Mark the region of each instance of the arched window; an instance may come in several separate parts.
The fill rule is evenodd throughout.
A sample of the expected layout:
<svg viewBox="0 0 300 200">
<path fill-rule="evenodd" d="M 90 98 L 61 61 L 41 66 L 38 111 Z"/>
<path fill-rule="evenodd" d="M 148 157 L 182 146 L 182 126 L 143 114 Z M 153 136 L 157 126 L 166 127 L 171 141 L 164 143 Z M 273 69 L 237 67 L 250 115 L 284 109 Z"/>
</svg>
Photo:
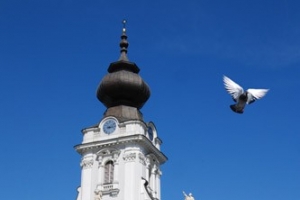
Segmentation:
<svg viewBox="0 0 300 200">
<path fill-rule="evenodd" d="M 104 178 L 104 184 L 108 184 L 113 182 L 114 176 L 113 178 L 114 174 L 114 165 L 113 161 L 108 161 L 108 163 L 107 161 L 105 165 Z"/>
</svg>

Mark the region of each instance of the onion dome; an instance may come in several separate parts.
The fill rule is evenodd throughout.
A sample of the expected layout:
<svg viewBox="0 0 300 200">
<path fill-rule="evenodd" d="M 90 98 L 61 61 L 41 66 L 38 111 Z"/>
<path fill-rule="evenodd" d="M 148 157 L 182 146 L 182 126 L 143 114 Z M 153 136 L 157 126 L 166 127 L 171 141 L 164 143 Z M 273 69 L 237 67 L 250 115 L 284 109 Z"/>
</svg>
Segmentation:
<svg viewBox="0 0 300 200">
<path fill-rule="evenodd" d="M 138 110 L 142 108 L 150 96 L 150 91 L 149 87 L 138 74 L 140 70 L 136 64 L 128 60 L 127 56 L 127 52 L 128 44 L 125 25 L 127 21 L 123 20 L 123 28 L 120 45 L 121 49 L 120 51 L 121 53 L 119 60 L 110 64 L 108 68 L 108 74 L 103 78 L 98 87 L 97 92 L 97 98 L 107 107 L 106 115 L 121 115 L 124 117 L 122 113 L 124 113 L 124 107 L 132 107 Z M 141 114 L 136 113 L 140 117 L 134 117 L 130 115 L 125 118 L 141 118 Z M 110 110 L 114 110 L 115 112 L 107 113 Z M 116 114 L 116 110 L 118 114 Z"/>
</svg>

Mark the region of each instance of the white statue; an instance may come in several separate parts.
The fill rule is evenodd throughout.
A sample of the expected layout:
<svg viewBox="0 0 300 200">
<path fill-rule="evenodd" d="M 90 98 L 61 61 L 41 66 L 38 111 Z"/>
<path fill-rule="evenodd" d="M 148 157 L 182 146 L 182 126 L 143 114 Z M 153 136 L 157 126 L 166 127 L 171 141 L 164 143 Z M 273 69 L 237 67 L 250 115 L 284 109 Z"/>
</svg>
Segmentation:
<svg viewBox="0 0 300 200">
<path fill-rule="evenodd" d="M 192 193 L 188 193 L 190 194 L 188 196 L 183 190 L 184 197 L 185 195 L 185 200 L 194 200 L 194 196 L 193 198 Z"/>
<path fill-rule="evenodd" d="M 97 200 L 101 200 L 102 198 L 102 192 L 100 190 L 96 189 L 94 192 L 95 194 L 95 198 L 93 199 Z"/>
</svg>

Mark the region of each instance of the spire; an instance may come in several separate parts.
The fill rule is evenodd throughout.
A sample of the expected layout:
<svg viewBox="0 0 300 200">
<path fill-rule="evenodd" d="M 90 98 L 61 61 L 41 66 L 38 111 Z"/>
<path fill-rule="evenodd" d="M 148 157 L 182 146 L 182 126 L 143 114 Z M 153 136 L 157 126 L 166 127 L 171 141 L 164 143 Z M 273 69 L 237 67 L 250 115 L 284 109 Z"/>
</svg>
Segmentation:
<svg viewBox="0 0 300 200">
<path fill-rule="evenodd" d="M 127 40 L 126 29 L 126 25 L 127 21 L 124 19 L 122 22 L 123 26 L 120 45 L 121 51 L 120 49 L 121 54 L 119 60 L 119 61 L 123 60 L 121 61 L 129 61 L 127 57 L 127 49 L 129 45 L 128 41 Z"/>
</svg>

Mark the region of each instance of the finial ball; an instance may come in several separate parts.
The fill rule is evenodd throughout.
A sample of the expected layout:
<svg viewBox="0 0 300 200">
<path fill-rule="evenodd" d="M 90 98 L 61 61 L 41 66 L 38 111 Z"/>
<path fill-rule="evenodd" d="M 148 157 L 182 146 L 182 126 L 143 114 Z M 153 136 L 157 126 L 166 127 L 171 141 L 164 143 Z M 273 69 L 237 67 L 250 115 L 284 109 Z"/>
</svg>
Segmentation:
<svg viewBox="0 0 300 200">
<path fill-rule="evenodd" d="M 127 20 L 123 19 L 122 24 L 123 22 L 123 29 L 122 30 L 124 34 L 126 31 L 126 26 Z"/>
</svg>

